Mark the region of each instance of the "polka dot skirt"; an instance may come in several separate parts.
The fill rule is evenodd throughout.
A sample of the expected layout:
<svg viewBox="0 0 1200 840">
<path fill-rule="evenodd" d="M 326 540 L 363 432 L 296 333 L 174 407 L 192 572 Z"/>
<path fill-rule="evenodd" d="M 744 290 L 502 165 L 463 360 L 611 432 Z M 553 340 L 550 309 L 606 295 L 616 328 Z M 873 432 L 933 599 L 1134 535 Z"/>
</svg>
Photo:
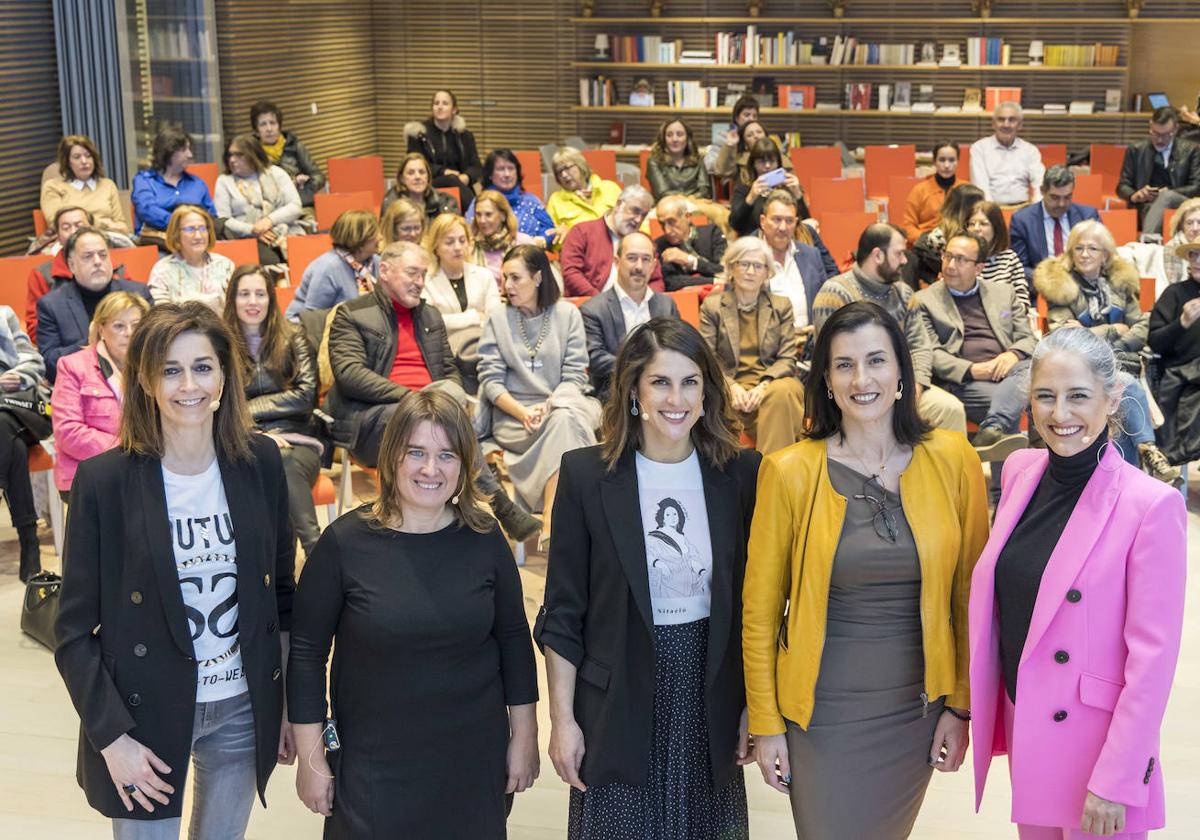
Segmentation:
<svg viewBox="0 0 1200 840">
<path fill-rule="evenodd" d="M 636 786 L 617 783 L 590 787 L 586 793 L 571 789 L 568 829 L 568 840 L 743 840 L 748 837 L 748 813 L 743 774 L 739 767 L 733 780 L 719 791 L 712 790 L 704 700 L 704 683 L 709 621 L 705 619 L 680 625 L 657 625 L 654 629 L 657 656 L 652 731 L 652 747 L 647 786 Z"/>
</svg>

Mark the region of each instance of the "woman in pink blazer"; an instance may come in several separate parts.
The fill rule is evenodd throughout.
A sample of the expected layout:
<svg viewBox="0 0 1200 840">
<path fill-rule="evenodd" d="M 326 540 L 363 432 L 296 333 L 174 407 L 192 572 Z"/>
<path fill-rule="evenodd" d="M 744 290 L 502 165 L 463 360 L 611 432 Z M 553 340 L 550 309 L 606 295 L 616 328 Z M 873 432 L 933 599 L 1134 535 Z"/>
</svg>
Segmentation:
<svg viewBox="0 0 1200 840">
<path fill-rule="evenodd" d="M 1012 788 L 1012 816 L 1022 840 L 1061 840 L 1097 836 L 1138 838 L 1166 823 L 1158 736 L 1179 652 L 1186 569 L 1186 509 L 1181 494 L 1126 463 L 1109 438 L 1109 423 L 1130 428 L 1147 420 L 1139 416 L 1118 417 L 1123 383 L 1108 345 L 1083 328 L 1063 328 L 1044 339 L 1034 353 L 1030 388 L 1033 419 L 1049 449 L 1019 451 L 1005 462 L 1002 494 L 990 539 L 974 570 L 969 608 L 970 672 L 977 810 L 993 754 L 1008 753 Z"/>
<path fill-rule="evenodd" d="M 123 387 L 122 372 L 131 335 L 150 305 L 146 300 L 129 292 L 114 292 L 107 295 L 97 304 L 90 327 L 89 345 L 60 359 L 51 401 L 56 456 L 54 469 L 55 485 L 66 500 L 79 462 L 117 446 Z"/>
</svg>

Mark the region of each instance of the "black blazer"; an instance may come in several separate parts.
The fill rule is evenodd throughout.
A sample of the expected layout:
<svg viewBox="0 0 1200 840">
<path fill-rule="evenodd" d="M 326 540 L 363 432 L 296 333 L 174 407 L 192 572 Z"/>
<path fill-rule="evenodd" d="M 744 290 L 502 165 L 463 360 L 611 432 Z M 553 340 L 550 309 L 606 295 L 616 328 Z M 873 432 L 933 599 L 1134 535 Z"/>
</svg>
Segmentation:
<svg viewBox="0 0 1200 840">
<path fill-rule="evenodd" d="M 564 454 L 554 508 L 555 535 L 551 543 L 544 603 L 535 624 L 534 637 L 541 649 L 548 647 L 578 667 L 574 711 L 587 746 L 579 776 L 590 786 L 617 782 L 643 786 L 647 780 L 655 680 L 655 659 L 650 592 L 634 457 L 626 452 L 612 473 L 607 472 L 597 445 Z M 722 470 L 700 457 L 714 563 L 704 697 L 713 788 L 721 788 L 733 778 L 738 724 L 745 704 L 741 641 L 741 607 L 747 543 L 754 506 L 760 453 L 744 449 Z"/>
<path fill-rule="evenodd" d="M 655 240 L 656 251 L 659 257 L 665 287 L 668 292 L 677 290 L 688 286 L 708 284 L 723 270 L 722 261 L 727 245 L 726 239 L 717 225 L 709 224 L 693 227 L 685 250 L 694 254 L 699 259 L 695 273 L 686 267 L 663 261 L 662 254 L 667 248 L 674 247 L 664 233 Z"/>
<path fill-rule="evenodd" d="M 1176 136 L 1167 167 L 1170 181 L 1170 188 L 1186 197 L 1193 197 L 1200 194 L 1200 147 L 1189 141 Z M 1126 200 L 1140 188 L 1149 184 L 1155 158 L 1158 154 L 1151 141 L 1147 139 L 1130 145 L 1126 149 L 1117 192 L 1120 198 Z M 1137 205 L 1141 215 L 1148 204 Z"/>
<path fill-rule="evenodd" d="M 589 376 L 598 398 L 603 401 L 606 397 L 616 356 L 626 335 L 624 318 L 615 285 L 588 300 L 579 308 L 584 324 L 589 361 Z M 649 301 L 650 317 L 679 317 L 678 307 L 672 298 L 666 294 L 656 292 Z"/>
<path fill-rule="evenodd" d="M 66 529 L 63 582 L 55 631 L 58 642 L 54 657 L 82 722 L 76 776 L 91 806 L 108 818 L 155 819 L 180 816 L 190 752 L 197 677 L 190 628 L 176 571 L 160 460 L 113 450 L 83 462 L 75 476 Z M 239 642 L 255 721 L 257 784 L 260 799 L 276 762 L 283 703 L 280 633 L 289 631 L 294 583 L 294 538 L 288 518 L 287 494 L 279 451 L 273 441 L 255 434 L 251 444 L 253 459 L 244 463 L 219 462 L 234 530 L 239 571 L 237 585 Z M 150 815 L 139 807 L 126 813 L 99 751 L 126 733 L 154 751 L 173 771 L 164 778 L 177 792 Z"/>
</svg>

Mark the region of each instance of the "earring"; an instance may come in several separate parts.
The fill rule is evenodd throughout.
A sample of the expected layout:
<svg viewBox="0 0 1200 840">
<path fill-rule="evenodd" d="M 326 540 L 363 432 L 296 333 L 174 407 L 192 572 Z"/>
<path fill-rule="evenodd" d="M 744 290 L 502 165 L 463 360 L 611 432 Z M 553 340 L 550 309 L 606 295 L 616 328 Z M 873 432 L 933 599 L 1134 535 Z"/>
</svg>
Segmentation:
<svg viewBox="0 0 1200 840">
<path fill-rule="evenodd" d="M 898 401 L 902 399 L 903 395 L 903 382 L 902 380 L 898 382 L 898 388 L 895 394 L 895 400 Z"/>
<path fill-rule="evenodd" d="M 832 390 L 828 388 L 827 389 L 827 395 L 828 399 L 833 400 L 834 396 Z"/>
<path fill-rule="evenodd" d="M 702 405 L 698 416 L 703 417 L 705 414 L 705 410 Z"/>
<path fill-rule="evenodd" d="M 459 505 L 460 496 L 463 488 L 459 488 L 451 498 L 451 504 L 455 506 Z"/>
<path fill-rule="evenodd" d="M 219 410 L 220 404 L 220 399 L 215 399 L 210 402 L 210 407 L 209 405 L 210 412 L 215 413 Z"/>
<path fill-rule="evenodd" d="M 639 410 L 637 402 L 636 396 L 631 395 L 631 403 L 630 414 L 635 417 L 639 415 Z"/>
</svg>

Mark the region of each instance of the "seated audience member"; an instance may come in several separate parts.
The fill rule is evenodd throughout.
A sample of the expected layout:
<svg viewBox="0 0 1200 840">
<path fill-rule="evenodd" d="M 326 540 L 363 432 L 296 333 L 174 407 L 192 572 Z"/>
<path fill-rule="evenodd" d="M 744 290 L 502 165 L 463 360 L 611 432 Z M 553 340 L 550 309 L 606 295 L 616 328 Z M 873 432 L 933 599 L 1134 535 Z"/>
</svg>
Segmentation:
<svg viewBox="0 0 1200 840">
<path fill-rule="evenodd" d="M 72 234 L 63 249 L 73 282 L 60 284 L 37 301 L 38 348 L 46 366 L 46 377 L 51 383 L 55 382 L 57 363 L 61 357 L 75 352 L 87 345 L 91 320 L 100 301 L 111 291 L 130 291 L 150 302 L 151 296 L 145 284 L 114 277 L 107 241 L 103 233 L 92 227 L 80 227 Z"/>
<path fill-rule="evenodd" d="M 106 296 L 97 306 L 90 326 L 88 346 L 61 358 L 51 400 L 56 455 L 54 467 L 55 485 L 65 500 L 80 462 L 117 447 L 124 389 L 123 374 L 126 355 L 133 332 L 150 307 L 142 296 L 125 291 L 117 291 Z"/>
<path fill-rule="evenodd" d="M 335 221 L 330 231 L 332 249 L 316 258 L 306 269 L 292 301 L 287 308 L 286 317 L 292 321 L 298 321 L 301 311 L 308 309 L 329 309 L 337 304 L 371 292 L 375 287 L 379 269 L 379 256 L 380 223 L 372 212 L 363 210 L 350 210 L 342 213 Z"/>
<path fill-rule="evenodd" d="M 476 199 L 474 216 L 470 223 L 474 241 L 473 262 L 487 268 L 493 275 L 498 289 L 502 283 L 501 268 L 503 257 L 514 245 L 533 244 L 533 238 L 519 231 L 517 220 L 504 196 L 494 190 L 483 190 Z"/>
<path fill-rule="evenodd" d="M 560 299 L 560 291 L 542 248 L 521 244 L 507 254 L 502 267 L 507 304 L 490 310 L 479 345 L 479 386 L 482 410 L 489 415 L 490 437 L 503 450 L 505 464 L 518 498 L 528 509 L 543 516 L 541 543 L 548 541 L 559 466 L 565 452 L 595 444 L 601 411 L 600 403 L 588 394 L 588 355 L 583 323 L 578 307 Z"/>
<path fill-rule="evenodd" d="M 645 177 L 656 201 L 667 195 L 678 194 L 695 198 L 712 199 L 712 193 L 710 177 L 702 162 L 690 128 L 680 119 L 670 119 L 661 125 L 647 160 Z"/>
<path fill-rule="evenodd" d="M 381 213 L 385 215 L 392 202 L 401 197 L 407 198 L 423 208 L 426 218 L 430 220 L 443 213 L 459 213 L 458 199 L 434 187 L 428 161 L 420 153 L 410 152 L 402 159 L 395 178 L 395 182 L 386 193 L 382 204 Z"/>
<path fill-rule="evenodd" d="M 912 247 L 921 234 L 932 230 L 937 224 L 948 193 L 955 187 L 966 182 L 959 179 L 957 174 L 960 156 L 960 146 L 954 142 L 943 142 L 933 149 L 934 172 L 916 183 L 911 190 L 906 201 L 902 225 L 906 232 L 908 245 Z"/>
<path fill-rule="evenodd" d="M 589 358 L 588 372 L 597 396 L 602 400 L 607 399 L 610 379 L 617 354 L 626 335 L 639 325 L 657 317 L 679 317 L 678 309 L 673 299 L 660 291 L 656 293 L 650 286 L 656 264 L 654 247 L 648 236 L 635 229 L 620 239 L 614 264 L 617 270 L 615 283 L 583 304 L 581 308 Z"/>
<path fill-rule="evenodd" d="M 281 110 L 270 100 L 260 100 L 251 107 L 250 116 L 251 127 L 271 165 L 276 165 L 283 169 L 292 180 L 304 207 L 313 207 L 314 197 L 325 185 L 325 177 L 305 146 L 295 133 L 283 130 L 283 116 Z"/>
<path fill-rule="evenodd" d="M 623 189 L 614 207 L 600 219 L 577 224 L 564 240 L 560 263 L 562 268 L 565 292 L 569 296 L 592 296 L 608 288 L 616 280 L 617 264 L 614 258 L 617 244 L 627 235 L 638 230 L 653 206 L 653 201 L 649 193 L 639 185 L 632 185 Z M 658 291 L 664 291 L 661 269 L 656 265 L 649 284 Z"/>
<path fill-rule="evenodd" d="M 539 247 L 549 247 L 553 242 L 555 234 L 552 221 L 541 201 L 533 194 L 525 191 L 522 186 L 522 172 L 520 162 L 510 149 L 494 149 L 485 160 L 483 171 L 483 185 L 485 190 L 494 190 L 500 192 L 508 202 L 518 221 L 518 230 L 530 236 Z M 466 213 L 467 220 L 472 222 L 474 214 L 474 201 Z"/>
<path fill-rule="evenodd" d="M 961 400 L 968 420 L 980 425 L 973 441 L 981 460 L 1003 461 L 1010 453 L 1025 446 L 1028 440 L 1020 434 L 1020 417 L 1028 404 L 1027 375 L 1037 338 L 1033 334 L 1025 306 L 1011 284 L 992 282 L 981 275 L 986 253 L 984 241 L 975 234 L 960 234 L 951 238 L 943 252 L 942 278 L 915 294 L 916 315 L 924 322 L 932 342 L 932 381 Z M 999 498 L 999 469 L 993 471 L 992 490 L 993 502 Z"/>
<path fill-rule="evenodd" d="M 1022 263 L 1026 279 L 1032 283 L 1034 270 L 1045 258 L 1062 255 L 1070 230 L 1079 222 L 1090 219 L 1099 221 L 1099 213 L 1095 208 L 1072 202 L 1076 178 L 1067 166 L 1055 165 L 1048 168 L 1043 180 L 1041 200 L 1019 210 L 1013 214 L 1010 226 L 1010 235 L 1012 248 Z"/>
<path fill-rule="evenodd" d="M 431 116 L 422 122 L 408 122 L 404 128 L 408 151 L 422 154 L 432 167 L 434 187 L 453 187 L 459 190 L 461 208 L 468 208 L 474 197 L 473 185 L 480 183 L 483 174 L 474 136 L 466 127 L 465 121 L 459 114 L 455 95 L 450 90 L 439 90 L 434 92 L 431 102 Z"/>
<path fill-rule="evenodd" d="M 57 153 L 59 177 L 44 179 L 41 189 L 41 210 L 46 220 L 54 219 L 61 208 L 68 207 L 80 208 L 88 212 L 91 218 L 90 225 L 104 231 L 113 247 L 129 247 L 133 245 L 131 230 L 114 181 L 106 177 L 100 155 L 95 145 L 88 137 L 80 135 L 68 135 L 59 142 Z"/>
<path fill-rule="evenodd" d="M 799 220 L 797 204 L 790 191 L 779 189 L 768 194 L 760 221 L 760 237 L 769 247 L 772 259 L 769 269 L 767 289 L 770 293 L 789 298 L 797 336 L 797 346 L 803 348 L 812 332 L 814 299 L 829 275 L 817 247 L 811 244 L 811 230 Z"/>
<path fill-rule="evenodd" d="M 664 232 L 654 241 L 666 290 L 671 291 L 694 285 L 711 284 L 722 269 L 722 259 L 726 249 L 726 240 L 719 227 L 712 224 L 693 226 L 689 213 L 688 201 L 684 196 L 672 195 L 659 200 L 656 209 L 656 217 Z"/>
<path fill-rule="evenodd" d="M 776 138 L 768 136 L 762 124 L 756 121 L 747 122 L 739 131 L 742 139 L 735 159 L 736 172 L 732 183 L 753 183 L 760 174 L 750 164 L 750 154 L 754 147 L 763 140 L 769 140 L 775 145 L 776 149 L 781 149 L 780 141 Z M 780 166 L 790 174 L 793 173 L 794 167 L 789 156 L 783 153 Z"/>
<path fill-rule="evenodd" d="M 302 235 L 306 232 L 298 222 L 304 212 L 300 197 L 288 173 L 280 167 L 270 163 L 256 139 L 250 135 L 241 135 L 228 142 L 225 153 L 225 172 L 217 178 L 214 200 L 218 216 L 224 220 L 223 234 L 225 239 L 256 238 L 260 263 L 266 265 L 280 264 L 286 260 L 286 240 L 289 235 Z"/>
<path fill-rule="evenodd" d="M 578 150 L 564 145 L 556 151 L 552 159 L 552 171 L 560 188 L 552 193 L 546 204 L 546 209 L 555 226 L 555 241 L 559 245 L 575 224 L 600 218 L 613 207 L 621 191 L 621 186 L 594 173 L 584 157 Z"/>
<path fill-rule="evenodd" d="M 188 300 L 199 300 L 220 313 L 224 305 L 225 291 L 235 266 L 231 259 L 211 250 L 216 240 L 214 219 L 202 208 L 190 205 L 180 205 L 174 210 L 166 232 L 166 245 L 171 254 L 159 260 L 151 271 L 148 286 L 154 303 L 181 303 Z"/>
<path fill-rule="evenodd" d="M 276 443 L 280 450 L 288 492 L 289 520 L 306 556 L 310 556 L 320 534 L 312 493 L 320 472 L 324 445 L 314 418 L 319 386 L 316 354 L 302 329 L 287 322 L 278 306 L 273 284 L 259 265 L 245 265 L 238 268 L 231 278 L 222 316 L 232 334 L 244 372 L 245 393 L 251 418 L 256 428 Z"/>
<path fill-rule="evenodd" d="M 967 221 L 965 232 L 979 237 L 985 245 L 984 262 L 980 277 L 985 280 L 1005 283 L 1013 287 L 1017 297 L 1028 310 L 1031 303 L 1028 285 L 1020 259 L 1010 247 L 1009 231 L 1000 206 L 994 202 L 984 201 L 976 205 Z M 943 276 L 945 272 L 945 264 L 943 260 Z"/>
<path fill-rule="evenodd" d="M 772 186 L 768 181 L 767 174 L 781 168 L 783 159 L 779 148 L 772 139 L 764 137 L 752 146 L 747 157 L 747 168 L 755 174 L 754 180 L 740 180 L 734 187 L 731 199 L 729 221 L 730 227 L 740 235 L 749 235 L 758 229 L 760 217 L 764 208 L 766 197 L 777 189 L 783 189 L 790 193 L 796 201 L 801 218 L 807 218 L 809 213 L 799 181 L 793 172 L 788 172 L 783 182 Z"/>
<path fill-rule="evenodd" d="M 55 233 L 55 253 L 53 258 L 37 265 L 31 270 L 27 280 L 27 302 L 25 316 L 25 325 L 31 337 L 36 339 L 37 320 L 36 315 L 36 302 L 60 283 L 70 282 L 71 272 L 62 249 L 70 235 L 78 228 L 91 225 L 92 216 L 86 211 L 78 207 L 65 206 L 60 208 L 53 218 L 52 229 Z"/>
<path fill-rule="evenodd" d="M 1184 200 L 1200 195 L 1200 146 L 1190 141 L 1176 137 L 1179 121 L 1177 110 L 1165 105 L 1153 111 L 1150 119 L 1148 139 L 1127 146 L 1117 190 L 1118 196 L 1137 208 L 1142 232 L 1161 235 L 1164 210 L 1181 206 Z"/>
<path fill-rule="evenodd" d="M 753 122 L 757 123 L 759 119 L 759 104 L 757 99 L 750 95 L 743 95 L 733 104 L 731 127 L 721 144 L 713 143 L 707 149 L 704 158 L 705 169 L 711 174 L 721 178 L 732 179 L 737 173 L 736 156 L 752 147 L 752 143 L 745 142 L 741 130 L 748 123 Z"/>
<path fill-rule="evenodd" d="M 902 268 L 906 260 L 904 232 L 895 225 L 880 223 L 866 227 L 859 239 L 854 268 L 825 282 L 817 294 L 812 306 L 814 334 L 818 334 L 825 320 L 836 310 L 853 301 L 866 300 L 876 303 L 892 315 L 905 333 L 911 354 L 917 386 L 918 408 L 922 417 L 932 426 L 966 433 L 966 418 L 962 403 L 946 391 L 932 384 L 932 340 L 923 322 L 910 303 L 914 293 L 910 286 L 902 282 Z"/>
<path fill-rule="evenodd" d="M 451 350 L 466 383 L 473 384 L 479 355 L 479 340 L 487 315 L 502 304 L 499 289 L 490 270 L 467 260 L 474 249 L 468 224 L 462 216 L 447 214 L 433 219 L 428 236 L 428 247 L 435 260 L 425 283 L 423 298 L 441 313 Z M 467 387 L 473 393 L 475 388 Z"/>
<path fill-rule="evenodd" d="M 1155 395 L 1164 414 L 1164 423 L 1159 431 L 1164 455 L 1171 463 L 1184 464 L 1200 458 L 1200 388 L 1200 338 L 1200 240 L 1177 245 L 1176 256 L 1188 266 L 1189 279 L 1169 285 L 1159 297 L 1150 315 L 1148 341 L 1150 348 L 1161 357 L 1162 375 Z"/>
<path fill-rule="evenodd" d="M 398 241 L 407 241 L 419 244 L 423 242 L 428 230 L 429 220 L 422 205 L 406 197 L 402 196 L 391 202 L 384 213 L 380 222 L 381 239 L 384 247 Z"/>
<path fill-rule="evenodd" d="M 18 415 L 9 411 L 0 410 L 0 488 L 5 496 L 13 528 L 17 531 L 19 544 L 19 580 L 23 583 L 41 571 L 40 550 L 37 534 L 37 513 L 28 465 L 28 448 L 35 444 L 40 435 L 29 430 Z M 0 304 L 0 392 L 13 392 L 36 388 L 43 378 L 45 371 L 43 360 L 22 329 L 19 318 L 10 307 Z"/>
<path fill-rule="evenodd" d="M 919 236 L 913 248 L 917 264 L 914 268 L 915 279 L 922 284 L 933 283 L 940 274 L 942 250 L 950 237 L 964 231 L 975 206 L 981 201 L 985 200 L 983 191 L 974 185 L 965 183 L 952 188 L 947 195 L 935 227 Z"/>
<path fill-rule="evenodd" d="M 1044 297 L 1048 306 L 1048 327 L 1051 332 L 1063 326 L 1082 326 L 1106 340 L 1127 373 L 1140 373 L 1140 352 L 1147 342 L 1149 317 L 1140 307 L 1140 276 L 1135 266 L 1118 255 L 1112 235 L 1099 221 L 1087 220 L 1072 227 L 1063 256 L 1046 258 L 1035 270 L 1034 283 L 1039 295 Z M 1126 460 L 1139 465 L 1150 475 L 1168 483 L 1176 483 L 1180 478 L 1179 470 L 1170 466 L 1157 448 L 1146 395 L 1140 384 L 1134 380 L 1124 392 L 1137 404 L 1138 410 L 1125 410 L 1127 443 L 1122 450 Z"/>
<path fill-rule="evenodd" d="M 732 406 L 747 433 L 755 438 L 755 448 L 765 455 L 795 443 L 804 432 L 804 391 L 797 375 L 797 346 L 792 305 L 787 297 L 770 293 L 766 284 L 773 262 L 772 250 L 763 240 L 755 237 L 741 237 L 729 247 L 724 260 L 726 282 L 723 291 L 708 295 L 701 306 L 699 331 L 717 358 L 730 390 Z"/>
<path fill-rule="evenodd" d="M 370 293 L 354 298 L 336 309 L 329 330 L 329 354 L 334 381 L 326 402 L 327 409 L 352 442 L 350 451 L 356 461 L 370 467 L 376 466 L 383 432 L 400 399 L 410 391 L 429 387 L 444 391 L 465 407 L 468 401 L 447 340 L 444 322 L 438 310 L 421 299 L 431 258 L 423 248 L 410 242 L 398 242 L 385 249 L 379 258 L 379 282 Z M 475 482 L 485 497 L 491 498 L 494 514 L 511 538 L 524 541 L 540 530 L 540 523 L 512 502 L 489 469 L 484 469 Z"/>
<path fill-rule="evenodd" d="M 1180 246 L 1193 242 L 1200 241 L 1200 197 L 1188 199 L 1181 204 L 1172 218 L 1170 227 L 1167 232 L 1163 250 L 1164 270 L 1168 282 L 1176 283 L 1188 280 L 1190 276 L 1190 268 L 1187 260 L 1181 257 L 1179 251 Z"/>
<path fill-rule="evenodd" d="M 151 156 L 152 168 L 138 172 L 134 178 L 131 197 L 136 217 L 136 232 L 142 244 L 153 244 L 165 249 L 166 229 L 177 206 L 185 204 L 201 207 L 213 218 L 217 215 L 208 187 L 202 179 L 186 171 L 193 160 L 190 135 L 176 127 L 166 126 L 155 136 Z"/>
<path fill-rule="evenodd" d="M 1017 102 L 1001 102 L 992 114 L 993 135 L 977 140 L 970 148 L 970 181 L 984 192 L 984 198 L 1005 206 L 1021 206 L 1041 199 L 1040 188 L 1045 172 L 1039 148 L 1017 136 L 1023 124 L 1023 110 Z"/>
</svg>

